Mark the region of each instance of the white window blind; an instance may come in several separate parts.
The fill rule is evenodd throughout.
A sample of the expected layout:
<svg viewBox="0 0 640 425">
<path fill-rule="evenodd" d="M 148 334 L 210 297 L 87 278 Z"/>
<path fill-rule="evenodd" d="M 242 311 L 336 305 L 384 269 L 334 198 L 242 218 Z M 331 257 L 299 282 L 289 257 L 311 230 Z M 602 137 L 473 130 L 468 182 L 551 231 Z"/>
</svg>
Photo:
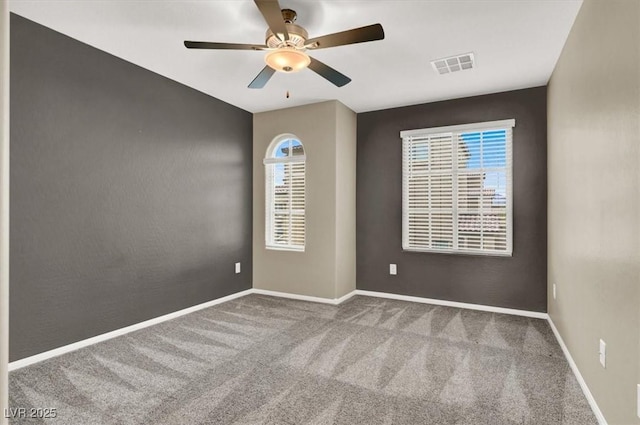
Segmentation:
<svg viewBox="0 0 640 425">
<path fill-rule="evenodd" d="M 264 161 L 266 176 L 266 229 L 265 236 L 267 248 L 285 250 L 304 251 L 305 245 L 305 153 L 301 142 L 293 138 L 277 138 L 267 152 L 267 156 Z"/>
<path fill-rule="evenodd" d="M 501 121 L 417 130 L 403 131 L 401 135 L 403 142 L 403 249 L 413 251 L 506 255 L 512 255 L 512 129 L 515 124 L 514 120 Z"/>
</svg>

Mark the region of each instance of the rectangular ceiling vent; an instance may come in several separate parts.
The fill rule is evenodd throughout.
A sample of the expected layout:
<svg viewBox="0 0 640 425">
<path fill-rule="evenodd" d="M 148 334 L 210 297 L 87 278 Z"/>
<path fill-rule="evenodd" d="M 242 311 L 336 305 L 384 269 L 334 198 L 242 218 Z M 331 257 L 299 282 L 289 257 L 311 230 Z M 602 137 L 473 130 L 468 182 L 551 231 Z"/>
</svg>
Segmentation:
<svg viewBox="0 0 640 425">
<path fill-rule="evenodd" d="M 445 74 L 474 68 L 475 64 L 474 59 L 474 53 L 467 53 L 459 55 L 446 58 L 438 59 L 431 62 L 434 69 L 438 74 Z"/>
</svg>

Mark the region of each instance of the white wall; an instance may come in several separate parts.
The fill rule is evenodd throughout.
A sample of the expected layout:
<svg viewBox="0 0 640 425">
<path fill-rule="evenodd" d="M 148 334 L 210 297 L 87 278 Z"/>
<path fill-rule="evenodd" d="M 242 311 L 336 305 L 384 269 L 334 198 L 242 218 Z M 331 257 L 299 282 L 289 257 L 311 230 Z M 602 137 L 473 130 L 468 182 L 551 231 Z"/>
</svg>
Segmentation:
<svg viewBox="0 0 640 425">
<path fill-rule="evenodd" d="M 0 126 L 1 130 L 0 137 L 0 423 L 4 424 L 8 423 L 3 410 L 8 407 L 8 342 L 9 276 L 9 237 L 8 233 L 9 227 L 9 87 L 9 12 L 8 1 L 1 0 L 0 5 L 0 99 Z"/>
<path fill-rule="evenodd" d="M 618 0 L 585 0 L 552 76 L 548 88 L 548 254 L 549 312 L 597 403 L 610 425 L 628 425 L 640 423 L 636 413 L 636 386 L 640 381 L 640 117 L 640 1 Z M 598 362 L 598 345 L 601 338 L 607 343 L 607 363 L 604 369 Z M 553 299 L 551 286 L 557 283 L 557 300 Z"/>
</svg>

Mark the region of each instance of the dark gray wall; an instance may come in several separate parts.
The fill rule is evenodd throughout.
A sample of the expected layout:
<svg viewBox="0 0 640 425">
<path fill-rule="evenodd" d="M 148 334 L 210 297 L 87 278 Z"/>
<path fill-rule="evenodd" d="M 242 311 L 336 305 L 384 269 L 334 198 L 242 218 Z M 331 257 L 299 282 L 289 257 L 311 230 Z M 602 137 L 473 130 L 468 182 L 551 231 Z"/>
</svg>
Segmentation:
<svg viewBox="0 0 640 425">
<path fill-rule="evenodd" d="M 546 87 L 529 89 L 358 114 L 357 167 L 357 288 L 361 289 L 536 311 L 546 311 Z M 414 129 L 506 119 L 515 118 L 513 157 L 513 236 L 513 257 L 497 257 L 402 252 L 402 167 L 400 131 Z M 398 276 L 388 275 L 389 263 L 398 264 Z"/>
<path fill-rule="evenodd" d="M 10 357 L 15 360 L 243 290 L 251 287 L 252 195 L 252 118 L 251 114 L 74 40 L 13 14 L 11 20 L 11 222 Z M 242 274 L 234 275 L 235 261 L 242 261 Z"/>
</svg>

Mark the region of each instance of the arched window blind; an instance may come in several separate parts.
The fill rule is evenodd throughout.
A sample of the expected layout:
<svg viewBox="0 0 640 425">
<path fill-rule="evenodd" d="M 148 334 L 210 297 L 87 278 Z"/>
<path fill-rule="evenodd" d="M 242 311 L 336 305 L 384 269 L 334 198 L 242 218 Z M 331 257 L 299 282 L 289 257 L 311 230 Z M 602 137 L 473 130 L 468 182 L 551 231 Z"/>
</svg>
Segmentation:
<svg viewBox="0 0 640 425">
<path fill-rule="evenodd" d="M 305 164 L 306 158 L 304 148 L 301 142 L 293 135 L 284 135 L 275 139 L 269 147 L 264 161 L 266 177 L 266 230 L 265 234 L 266 248 L 271 249 L 298 251 L 305 251 L 305 197 L 306 193 L 305 176 Z"/>
</svg>

